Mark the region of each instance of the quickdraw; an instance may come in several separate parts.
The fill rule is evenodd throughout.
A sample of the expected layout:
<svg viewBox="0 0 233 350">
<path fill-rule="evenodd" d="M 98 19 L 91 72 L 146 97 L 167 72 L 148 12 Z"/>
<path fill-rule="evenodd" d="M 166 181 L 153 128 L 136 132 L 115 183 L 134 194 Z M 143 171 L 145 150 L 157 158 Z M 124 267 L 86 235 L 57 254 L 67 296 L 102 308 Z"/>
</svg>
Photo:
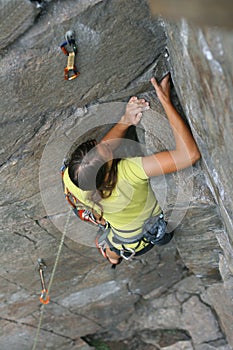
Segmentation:
<svg viewBox="0 0 233 350">
<path fill-rule="evenodd" d="M 68 58 L 67 65 L 64 69 L 64 79 L 67 80 L 72 80 L 78 77 L 80 74 L 77 69 L 75 63 L 75 59 L 77 52 L 77 46 L 75 40 L 75 35 L 74 31 L 70 30 L 65 34 L 65 42 L 63 42 L 60 46 L 60 47 L 62 51 Z"/>
<path fill-rule="evenodd" d="M 43 259 L 38 259 L 38 268 L 40 276 L 42 288 L 41 294 L 39 299 L 42 304 L 48 304 L 50 301 L 50 297 L 48 293 L 48 290 L 45 285 L 44 275 L 44 271 L 46 268 L 47 267 Z"/>
</svg>

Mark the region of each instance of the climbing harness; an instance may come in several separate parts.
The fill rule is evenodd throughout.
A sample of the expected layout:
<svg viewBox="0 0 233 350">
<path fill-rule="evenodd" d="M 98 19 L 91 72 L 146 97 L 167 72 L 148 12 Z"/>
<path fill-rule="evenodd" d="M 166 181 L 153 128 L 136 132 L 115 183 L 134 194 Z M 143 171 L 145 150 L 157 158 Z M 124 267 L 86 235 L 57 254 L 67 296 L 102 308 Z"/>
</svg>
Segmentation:
<svg viewBox="0 0 233 350">
<path fill-rule="evenodd" d="M 98 233 L 100 233 L 99 235 L 97 234 L 95 241 L 96 246 L 102 256 L 112 264 L 111 268 L 115 269 L 117 265 L 121 263 L 122 259 L 122 257 L 119 257 L 118 262 L 119 263 L 113 263 L 109 257 L 107 256 L 106 251 L 107 246 L 108 248 L 107 240 L 107 236 L 109 232 L 110 228 L 106 228 L 104 232 L 100 232 L 103 230 L 101 228 Z"/>
<path fill-rule="evenodd" d="M 42 304 L 48 304 L 50 300 L 50 296 L 48 295 L 48 291 L 45 285 L 44 275 L 44 271 L 46 268 L 47 267 L 43 259 L 38 259 L 38 263 L 39 267 L 38 268 L 40 276 L 42 288 L 41 295 L 39 299 Z"/>
<path fill-rule="evenodd" d="M 60 46 L 60 47 L 62 51 L 68 58 L 67 65 L 64 69 L 64 79 L 67 80 L 72 80 L 78 77 L 80 74 L 77 70 L 75 63 L 75 59 L 77 52 L 77 46 L 75 40 L 75 35 L 74 31 L 70 30 L 65 34 L 65 42 L 63 42 Z"/>
<path fill-rule="evenodd" d="M 56 259 L 54 265 L 51 275 L 47 291 L 46 290 L 46 294 L 48 297 L 52 286 L 52 285 L 57 267 L 61 252 L 63 246 L 69 223 L 70 219 L 71 211 L 70 209 L 66 220 L 66 221 L 63 234 L 62 235 L 61 239 L 57 253 Z M 36 348 L 38 340 L 41 327 L 43 318 L 45 305 L 49 303 L 41 303 L 43 304 L 41 308 L 40 318 L 39 321 L 35 338 L 32 350 L 36 350 Z"/>
<path fill-rule="evenodd" d="M 144 254 L 154 247 L 155 245 L 160 246 L 167 244 L 171 240 L 173 236 L 173 232 L 166 232 L 167 223 L 164 219 L 163 213 L 159 214 L 160 215 L 150 217 L 145 221 L 140 233 L 134 236 L 130 237 L 123 237 L 119 236 L 119 233 L 123 233 L 125 234 L 134 232 L 131 230 L 117 230 L 118 234 L 116 233 L 116 229 L 111 226 L 112 234 L 113 232 L 112 242 L 122 246 L 120 249 L 115 248 L 108 238 L 109 231 L 106 231 L 102 236 L 100 235 L 98 239 L 98 246 L 99 248 L 108 246 L 110 249 L 116 253 L 122 258 L 127 261 L 129 261 L 135 257 L 139 256 Z M 133 243 L 137 243 L 136 247 L 132 248 L 129 245 Z"/>
</svg>

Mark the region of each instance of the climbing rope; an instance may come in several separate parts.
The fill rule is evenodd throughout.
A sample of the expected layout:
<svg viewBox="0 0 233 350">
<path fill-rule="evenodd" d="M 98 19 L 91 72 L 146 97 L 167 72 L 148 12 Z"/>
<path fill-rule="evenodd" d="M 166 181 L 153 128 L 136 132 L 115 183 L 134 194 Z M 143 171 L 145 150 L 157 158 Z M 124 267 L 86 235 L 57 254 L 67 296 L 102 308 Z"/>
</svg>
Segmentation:
<svg viewBox="0 0 233 350">
<path fill-rule="evenodd" d="M 70 208 L 66 221 L 63 234 L 62 235 L 57 254 L 53 269 L 52 271 L 50 280 L 47 291 L 46 291 L 48 296 L 52 286 L 56 270 L 60 256 L 64 241 L 67 231 L 71 213 L 72 212 L 72 208 Z M 41 308 L 40 318 L 39 321 L 35 338 L 32 350 L 36 350 L 36 347 L 37 345 L 40 332 L 43 318 L 45 306 L 47 304 L 43 304 Z"/>
</svg>

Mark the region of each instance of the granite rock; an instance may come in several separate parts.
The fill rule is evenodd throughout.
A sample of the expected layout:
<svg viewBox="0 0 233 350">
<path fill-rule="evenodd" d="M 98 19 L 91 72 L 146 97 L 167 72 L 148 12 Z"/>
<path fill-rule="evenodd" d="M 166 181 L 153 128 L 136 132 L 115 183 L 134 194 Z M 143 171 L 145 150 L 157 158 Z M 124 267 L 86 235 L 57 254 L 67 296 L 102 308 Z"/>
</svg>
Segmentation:
<svg viewBox="0 0 233 350">
<path fill-rule="evenodd" d="M 41 289 L 37 260 L 42 257 L 46 262 L 45 281 L 49 284 L 69 209 L 64 199 L 59 171 L 62 163 L 76 143 L 88 137 L 100 138 L 122 114 L 127 100 L 134 94 L 147 98 L 150 102 L 151 110 L 144 114 L 141 124 L 137 130 L 144 153 L 169 148 L 174 144 L 166 118 L 149 82 L 154 73 L 159 80 L 170 70 L 173 83 L 172 96 L 174 103 L 191 128 L 203 158 L 191 169 L 152 180 L 152 186 L 169 222 L 170 228 L 175 230 L 175 237 L 169 245 L 156 249 L 130 263 L 122 263 L 115 271 L 102 259 L 94 245 L 96 229 L 79 221 L 72 214 L 50 293 L 51 301 L 46 305 L 38 340 L 38 347 L 46 349 L 81 349 L 92 347 L 83 340 L 98 338 L 113 348 L 124 346 L 127 350 L 154 349 L 162 350 L 191 349 L 205 350 L 214 349 L 229 350 L 232 345 L 232 245 L 233 233 L 232 216 L 233 208 L 231 183 L 232 171 L 232 45 L 232 31 L 220 28 L 201 28 L 184 19 L 171 22 L 160 17 L 152 18 L 146 1 L 132 0 L 103 1 L 97 0 L 38 1 L 43 7 L 36 6 L 36 1 L 2 1 L 5 13 L 16 14 L 13 22 L 5 19 L 0 23 L 6 30 L 1 30 L 1 60 L 0 64 L 1 98 L 1 124 L 0 133 L 1 147 L 0 248 L 0 272 L 1 280 L 0 303 L 1 314 L 0 349 L 32 350 L 42 309 L 39 299 Z M 72 28 L 76 31 L 78 50 L 77 65 L 81 75 L 73 81 L 65 81 L 63 75 L 66 59 L 59 47 L 67 30 Z M 130 153 L 139 150 L 129 142 Z"/>
</svg>

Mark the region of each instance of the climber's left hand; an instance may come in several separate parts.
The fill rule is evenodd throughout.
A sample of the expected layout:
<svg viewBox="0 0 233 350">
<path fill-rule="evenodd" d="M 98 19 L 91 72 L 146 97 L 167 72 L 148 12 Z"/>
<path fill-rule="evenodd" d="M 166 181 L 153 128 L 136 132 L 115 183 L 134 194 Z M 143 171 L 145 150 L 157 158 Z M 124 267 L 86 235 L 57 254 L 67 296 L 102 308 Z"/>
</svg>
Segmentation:
<svg viewBox="0 0 233 350">
<path fill-rule="evenodd" d="M 140 121 L 141 120 L 143 111 L 148 110 L 149 108 L 149 103 L 144 100 L 146 99 L 139 99 L 135 96 L 131 97 L 128 103 L 127 103 L 125 112 L 121 119 L 121 122 L 124 123 L 131 125 L 137 125 Z"/>
</svg>

